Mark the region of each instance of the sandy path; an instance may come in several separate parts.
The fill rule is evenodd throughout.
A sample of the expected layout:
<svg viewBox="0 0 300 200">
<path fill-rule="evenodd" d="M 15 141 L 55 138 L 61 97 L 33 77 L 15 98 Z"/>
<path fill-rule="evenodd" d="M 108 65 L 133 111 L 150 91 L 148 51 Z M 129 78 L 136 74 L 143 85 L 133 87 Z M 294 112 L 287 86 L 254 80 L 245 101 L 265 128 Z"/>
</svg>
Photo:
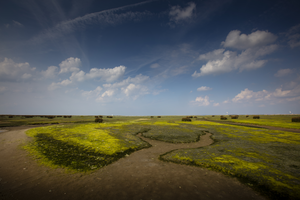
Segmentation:
<svg viewBox="0 0 300 200">
<path fill-rule="evenodd" d="M 243 185 L 234 178 L 229 177 L 222 174 L 198 167 L 182 165 L 165 162 L 158 160 L 159 155 L 175 149 L 184 148 L 192 148 L 206 146 L 214 142 L 210 139 L 209 134 L 202 136 L 199 142 L 186 144 L 173 144 L 152 140 L 139 136 L 153 146 L 147 149 L 143 149 L 134 153 L 90 174 L 67 174 L 59 169 L 51 169 L 44 166 L 40 166 L 32 159 L 28 157 L 27 152 L 17 147 L 23 142 L 27 142 L 31 139 L 24 133 L 29 127 L 15 127 L 6 132 L 0 133 L 0 199 L 18 199 L 22 200 L 31 199 L 73 199 L 134 199 L 165 199 L 190 199 L 188 200 L 198 199 L 265 199 L 251 189 Z"/>
</svg>

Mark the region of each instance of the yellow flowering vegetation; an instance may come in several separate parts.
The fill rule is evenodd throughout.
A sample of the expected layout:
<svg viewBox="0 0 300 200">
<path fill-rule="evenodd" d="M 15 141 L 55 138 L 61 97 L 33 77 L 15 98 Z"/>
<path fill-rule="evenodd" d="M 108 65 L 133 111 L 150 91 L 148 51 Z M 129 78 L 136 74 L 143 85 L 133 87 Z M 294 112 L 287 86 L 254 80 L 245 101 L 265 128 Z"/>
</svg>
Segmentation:
<svg viewBox="0 0 300 200">
<path fill-rule="evenodd" d="M 131 131 L 125 127 L 131 122 L 125 123 L 104 123 L 95 124 L 95 123 L 71 125 L 59 125 L 44 127 L 34 128 L 27 131 L 27 135 L 33 137 L 33 142 L 23 147 L 26 149 L 33 155 L 39 159 L 41 163 L 53 167 L 63 167 L 70 170 L 81 171 L 88 171 L 102 167 L 134 151 L 150 146 L 149 144 L 143 141 L 135 135 L 139 131 L 139 127 L 131 127 Z"/>
<path fill-rule="evenodd" d="M 236 177 L 253 188 L 274 199 L 300 199 L 300 137 L 299 133 L 246 127 L 231 125 L 226 125 L 219 123 L 204 121 L 195 121 L 191 123 L 201 129 L 205 129 L 212 133 L 213 144 L 205 147 L 193 149 L 184 149 L 177 150 L 161 155 L 160 159 L 177 163 L 182 163 L 204 167 L 222 172 L 225 174 Z"/>
<path fill-rule="evenodd" d="M 228 116 L 226 121 L 228 121 L 242 123 L 253 124 L 270 126 L 279 127 L 296 129 L 300 129 L 300 123 L 298 122 L 293 122 L 290 120 L 294 117 L 300 117 L 300 115 L 260 115 L 260 119 L 253 119 L 253 117 L 252 116 L 246 117 L 245 115 L 241 115 L 237 118 L 239 119 L 232 119 L 229 117 Z M 213 117 L 209 116 L 207 116 L 204 118 L 211 120 L 220 120 L 220 117 L 218 116 Z"/>
</svg>

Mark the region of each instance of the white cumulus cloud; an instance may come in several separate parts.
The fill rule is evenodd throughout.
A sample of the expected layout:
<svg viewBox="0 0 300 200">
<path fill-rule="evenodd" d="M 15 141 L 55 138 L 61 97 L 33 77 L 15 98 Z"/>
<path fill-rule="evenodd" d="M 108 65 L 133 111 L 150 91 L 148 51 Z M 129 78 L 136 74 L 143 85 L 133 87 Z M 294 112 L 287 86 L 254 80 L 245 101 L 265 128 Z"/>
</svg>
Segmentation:
<svg viewBox="0 0 300 200">
<path fill-rule="evenodd" d="M 218 59 L 222 59 L 223 57 L 223 51 L 224 53 L 225 49 L 218 49 L 216 50 L 215 50 L 211 52 L 209 52 L 205 54 L 201 54 L 198 58 L 198 60 L 207 60 Z"/>
<path fill-rule="evenodd" d="M 122 88 L 122 90 L 128 98 L 128 96 L 133 96 L 133 98 L 134 100 L 138 98 L 140 95 L 144 95 L 149 93 L 148 90 L 149 89 L 145 86 L 140 85 L 136 85 L 132 83 L 130 84 L 125 88 Z"/>
<path fill-rule="evenodd" d="M 262 100 L 268 96 L 269 94 L 269 92 L 265 90 L 260 91 L 256 92 L 253 91 L 248 89 L 247 87 L 246 89 L 242 91 L 231 100 L 234 102 L 239 102 L 241 101 L 253 99 L 258 100 Z"/>
<path fill-rule="evenodd" d="M 94 90 L 88 91 L 83 91 L 82 94 L 84 96 L 88 97 L 88 98 L 92 96 L 96 96 L 100 95 L 100 91 L 101 92 L 103 88 L 99 86 Z"/>
<path fill-rule="evenodd" d="M 16 81 L 21 80 L 28 79 L 32 77 L 32 74 L 35 70 L 35 68 L 31 68 L 28 62 L 22 63 L 15 63 L 12 59 L 4 58 L 4 62 L 0 62 L 0 79 L 3 81 Z"/>
<path fill-rule="evenodd" d="M 92 68 L 89 73 L 86 73 L 83 71 L 82 70 L 78 72 L 73 72 L 71 76 L 70 75 L 70 80 L 75 81 L 79 81 L 79 82 L 87 80 L 99 78 L 105 81 L 110 82 L 116 81 L 118 79 L 122 76 L 124 75 L 126 67 L 121 65 L 117 67 L 104 69 L 98 68 Z"/>
<path fill-rule="evenodd" d="M 48 90 L 54 90 L 60 88 L 62 86 L 66 86 L 71 84 L 73 82 L 67 79 L 60 82 L 56 83 L 53 82 L 48 88 Z"/>
<path fill-rule="evenodd" d="M 104 69 L 92 68 L 89 73 L 86 74 L 87 79 L 100 78 L 108 82 L 111 82 L 115 81 L 124 75 L 126 67 L 121 65 L 120 66 L 112 68 Z"/>
<path fill-rule="evenodd" d="M 143 95 L 148 94 L 149 94 L 149 88 L 143 84 L 148 80 L 149 80 L 149 76 L 145 76 L 141 74 L 139 74 L 132 78 L 130 77 L 127 78 L 122 81 L 113 83 L 107 83 L 103 84 L 103 89 L 99 86 L 97 90 L 88 91 L 84 91 L 81 93 L 85 96 L 91 96 L 95 95 L 96 97 L 96 101 L 102 102 L 106 102 L 118 100 L 121 100 L 125 98 L 133 99 L 134 100 Z"/>
<path fill-rule="evenodd" d="M 222 49 L 217 49 L 211 52 L 206 53 L 199 56 L 196 60 L 203 60 L 208 62 L 200 67 L 200 72 L 195 71 L 192 75 L 195 78 L 206 75 L 226 73 L 235 70 L 239 70 L 240 72 L 246 70 L 252 70 L 263 67 L 268 61 L 268 60 L 260 58 L 264 56 L 270 54 L 275 51 L 279 47 L 275 44 L 270 44 L 275 41 L 277 37 L 271 33 L 264 31 L 257 31 L 248 35 L 242 34 L 240 36 L 240 31 L 235 30 L 230 32 L 225 41 L 221 43 L 225 47 L 231 47 L 237 49 L 241 51 L 234 51 Z"/>
<path fill-rule="evenodd" d="M 55 78 L 55 76 L 57 73 L 58 67 L 54 66 L 50 66 L 46 69 L 48 70 L 42 71 L 41 72 L 42 76 L 46 78 Z"/>
<path fill-rule="evenodd" d="M 232 102 L 236 103 L 239 102 L 239 103 L 246 102 L 261 102 L 259 101 L 266 102 L 279 103 L 288 101 L 292 101 L 299 100 L 300 96 L 300 84 L 296 85 L 292 88 L 287 90 L 285 90 L 280 87 L 281 88 L 276 88 L 273 92 L 265 90 L 254 92 L 254 91 L 247 88 L 243 90 L 232 99 Z"/>
<path fill-rule="evenodd" d="M 192 101 L 192 103 L 194 103 L 199 106 L 206 106 L 210 105 L 209 97 L 207 96 L 203 97 L 196 97 L 195 101 Z"/>
<path fill-rule="evenodd" d="M 131 83 L 138 84 L 140 84 L 148 80 L 149 78 L 149 76 L 145 76 L 141 74 L 140 74 L 138 75 L 137 75 L 133 78 L 129 77 L 126 79 L 120 82 L 117 82 L 113 84 L 104 84 L 103 86 L 106 88 L 119 88 L 127 86 Z"/>
<path fill-rule="evenodd" d="M 248 35 L 240 33 L 242 32 L 238 30 L 234 30 L 230 32 L 226 38 L 226 40 L 221 43 L 224 47 L 229 47 L 239 49 L 246 49 L 256 47 L 264 46 L 273 43 L 278 38 L 275 35 L 267 31 L 262 31 L 258 30 Z"/>
<path fill-rule="evenodd" d="M 126 67 L 121 65 L 117 67 L 105 69 L 92 68 L 89 73 L 86 73 L 83 71 L 82 70 L 78 71 L 77 70 L 73 72 L 69 78 L 70 79 L 65 80 L 63 80 L 69 84 L 56 83 L 52 83 L 50 87 L 52 91 L 53 90 L 58 88 L 61 86 L 63 86 L 68 85 L 72 83 L 85 81 L 88 80 L 100 78 L 98 79 L 108 82 L 112 82 L 117 80 L 124 75 Z"/>
<path fill-rule="evenodd" d="M 106 96 L 110 97 L 111 96 L 114 94 L 114 90 L 108 90 L 104 92 L 101 96 L 102 98 Z"/>
<path fill-rule="evenodd" d="M 207 91 L 213 89 L 211 88 L 206 86 L 202 86 L 198 88 L 197 87 L 197 91 Z"/>
<path fill-rule="evenodd" d="M 63 73 L 79 71 L 79 69 L 81 65 L 81 60 L 78 58 L 71 57 L 63 61 L 59 64 L 60 68 L 60 72 L 59 72 L 60 74 Z"/>
</svg>

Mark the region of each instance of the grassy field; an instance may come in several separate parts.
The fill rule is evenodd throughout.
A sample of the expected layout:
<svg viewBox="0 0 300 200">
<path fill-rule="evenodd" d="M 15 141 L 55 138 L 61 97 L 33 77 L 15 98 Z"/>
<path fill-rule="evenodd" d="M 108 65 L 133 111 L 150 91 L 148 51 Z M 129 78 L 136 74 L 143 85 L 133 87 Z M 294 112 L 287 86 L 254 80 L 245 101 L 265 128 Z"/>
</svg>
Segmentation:
<svg viewBox="0 0 300 200">
<path fill-rule="evenodd" d="M 34 128 L 27 131 L 26 134 L 32 137 L 34 141 L 23 147 L 31 153 L 41 163 L 54 168 L 61 167 L 69 170 L 86 172 L 100 168 L 109 164 L 139 149 L 150 147 L 151 145 L 143 141 L 134 135 L 140 132 L 140 127 L 131 123 L 121 122 L 123 123 L 112 122 L 108 123 L 88 123 L 80 124 L 58 125 Z M 130 127 L 125 127 L 130 123 Z"/>
<path fill-rule="evenodd" d="M 51 124 L 80 123 L 89 123 L 94 122 L 95 118 L 94 116 L 78 116 L 74 115 L 70 118 L 58 117 L 52 118 L 54 119 L 49 119 L 45 117 L 35 116 L 32 118 L 27 118 L 20 116 L 16 115 L 12 117 L 14 118 L 10 118 L 7 116 L 0 116 L 0 127 L 14 126 L 29 125 L 41 125 L 46 124 L 44 125 Z M 122 121 L 131 120 L 136 118 L 138 117 L 133 117 L 130 119 L 127 117 L 118 116 L 117 118 L 106 118 L 106 116 L 104 116 L 104 120 L 108 122 L 112 122 L 122 120 Z"/>
<path fill-rule="evenodd" d="M 300 115 L 259 115 L 260 117 L 260 119 L 253 119 L 253 115 L 249 115 L 249 117 L 246 117 L 246 115 L 239 115 L 238 119 L 231 119 L 231 117 L 225 115 L 226 118 L 227 116 L 227 120 L 220 120 L 220 116 L 218 115 L 212 117 L 212 115 L 203 116 L 203 118 L 210 120 L 223 121 L 229 121 L 241 123 L 255 124 L 260 125 L 264 125 L 278 127 L 289 128 L 296 129 L 300 129 L 300 123 L 295 122 L 291 122 L 291 118 L 296 117 L 300 117 Z"/>
<path fill-rule="evenodd" d="M 135 135 L 141 133 L 145 137 L 166 142 L 179 143 L 196 142 L 205 130 L 212 133 L 213 144 L 203 148 L 175 150 L 161 155 L 160 160 L 198 166 L 218 171 L 230 176 L 236 177 L 245 184 L 273 199 L 300 199 L 300 137 L 299 133 L 247 127 L 219 123 L 192 119 L 192 122 L 181 122 L 182 116 L 163 116 L 159 118 L 146 116 L 128 117 L 117 116 L 111 119 L 103 118 L 105 123 L 94 123 L 94 116 L 74 116 L 70 118 L 44 119 L 34 118 L 24 119 L 20 117 L 0 119 L 1 125 L 6 124 L 16 125 L 18 123 L 27 124 L 56 121 L 61 124 L 30 129 L 27 134 L 34 139 L 24 147 L 43 164 L 53 167 L 61 167 L 75 171 L 85 172 L 96 170 L 117 160 L 137 150 L 151 146 Z M 260 122 L 270 125 L 277 123 L 279 127 L 287 127 L 286 125 L 292 116 L 269 116 L 261 115 Z M 243 121 L 246 116 L 240 116 L 238 120 L 233 119 L 229 121 Z M 212 116 L 198 116 L 198 119 L 205 118 L 212 120 Z M 295 128 L 299 123 L 294 123 Z M 252 118 L 247 121 L 254 121 Z M 219 116 L 213 117 L 219 119 Z"/>
<path fill-rule="evenodd" d="M 160 159 L 177 163 L 189 164 L 216 170 L 228 175 L 236 177 L 242 182 L 274 199 L 300 199 L 300 137 L 299 133 L 288 132 L 264 129 L 237 126 L 233 125 L 228 125 L 206 121 L 194 121 L 193 124 L 198 127 L 207 129 L 213 136 L 214 144 L 206 147 L 195 149 L 176 150 L 162 155 Z"/>
</svg>

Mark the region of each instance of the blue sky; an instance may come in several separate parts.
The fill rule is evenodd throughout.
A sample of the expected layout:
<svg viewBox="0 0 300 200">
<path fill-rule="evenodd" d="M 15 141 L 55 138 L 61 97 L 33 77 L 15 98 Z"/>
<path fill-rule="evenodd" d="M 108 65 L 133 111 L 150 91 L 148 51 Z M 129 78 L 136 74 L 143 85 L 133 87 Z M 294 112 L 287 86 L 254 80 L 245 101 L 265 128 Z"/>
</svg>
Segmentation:
<svg viewBox="0 0 300 200">
<path fill-rule="evenodd" d="M 300 113 L 300 2 L 295 0 L 286 1 L 278 0 L 269 1 L 265 0 L 197 0 L 193 1 L 167 0 L 142 1 L 136 0 L 117 0 L 105 1 L 87 0 L 83 1 L 75 0 L 14 0 L 0 2 L 0 114 L 33 114 L 112 115 L 199 115 L 222 114 L 279 114 Z"/>
</svg>

